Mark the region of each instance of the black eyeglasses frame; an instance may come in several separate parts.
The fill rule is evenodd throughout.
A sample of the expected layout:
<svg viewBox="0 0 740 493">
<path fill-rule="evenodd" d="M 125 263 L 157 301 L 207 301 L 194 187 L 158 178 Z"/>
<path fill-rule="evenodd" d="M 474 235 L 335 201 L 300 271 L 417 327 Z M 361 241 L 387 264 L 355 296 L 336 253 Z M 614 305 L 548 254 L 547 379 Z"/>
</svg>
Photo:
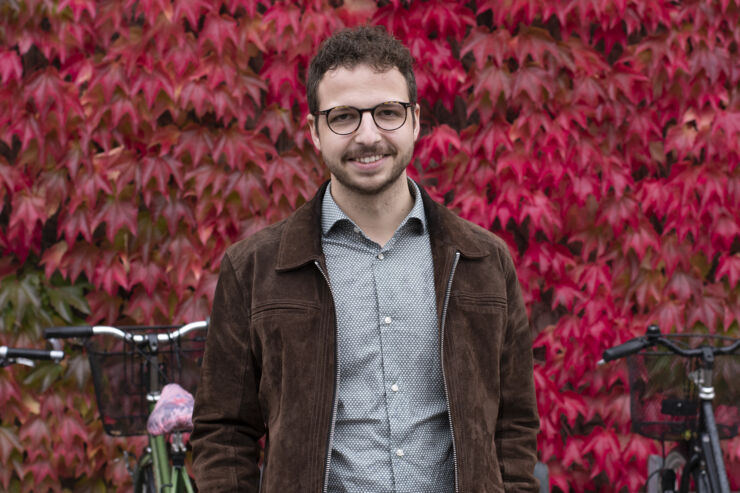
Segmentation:
<svg viewBox="0 0 740 493">
<path fill-rule="evenodd" d="M 385 101 L 373 107 L 367 108 L 359 108 L 348 105 L 343 105 L 337 106 L 324 110 L 317 111 L 314 116 L 324 115 L 327 120 L 327 125 L 332 132 L 338 135 L 350 135 L 358 130 L 362 122 L 362 117 L 365 112 L 370 112 L 371 116 L 376 127 L 384 131 L 394 131 L 404 126 L 408 116 L 408 112 L 404 111 L 404 120 L 399 126 L 393 129 L 386 129 L 380 126 L 375 119 L 374 111 L 380 106 L 388 104 L 399 104 L 403 106 L 405 110 L 414 106 L 415 103 L 399 101 Z M 352 131 L 344 133 L 336 132 L 331 126 L 328 121 L 328 113 L 338 108 L 346 108 L 353 109 L 359 112 L 360 114 L 357 125 Z"/>
</svg>

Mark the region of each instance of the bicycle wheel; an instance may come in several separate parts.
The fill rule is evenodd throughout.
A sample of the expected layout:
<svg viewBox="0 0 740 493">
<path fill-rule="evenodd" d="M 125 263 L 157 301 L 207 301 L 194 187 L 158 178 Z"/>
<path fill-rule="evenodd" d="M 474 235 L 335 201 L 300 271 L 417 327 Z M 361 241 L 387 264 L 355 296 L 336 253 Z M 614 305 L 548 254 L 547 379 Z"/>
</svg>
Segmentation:
<svg viewBox="0 0 740 493">
<path fill-rule="evenodd" d="M 699 455 L 693 455 L 691 459 L 686 465 L 682 474 L 679 492 L 682 493 L 688 493 L 690 490 L 690 480 L 693 479 L 694 485 L 694 490 L 697 493 L 718 493 L 712 487 L 706 470 L 701 465 L 701 461 Z"/>
<path fill-rule="evenodd" d="M 694 477 L 695 487 L 697 493 L 714 493 L 708 478 L 706 471 L 702 470 L 698 470 Z"/>
<path fill-rule="evenodd" d="M 143 455 L 137 464 L 134 474 L 134 493 L 156 493 L 156 485 L 151 454 L 148 453 Z"/>
</svg>

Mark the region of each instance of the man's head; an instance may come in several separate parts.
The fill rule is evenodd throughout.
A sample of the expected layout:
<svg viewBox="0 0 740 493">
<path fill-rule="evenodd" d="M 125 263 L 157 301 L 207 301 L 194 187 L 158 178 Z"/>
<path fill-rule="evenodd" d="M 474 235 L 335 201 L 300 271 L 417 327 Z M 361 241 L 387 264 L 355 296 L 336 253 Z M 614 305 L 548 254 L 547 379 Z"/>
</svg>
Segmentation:
<svg viewBox="0 0 740 493">
<path fill-rule="evenodd" d="M 384 72 L 394 68 L 398 69 L 405 79 L 408 91 L 408 101 L 415 105 L 417 101 L 417 90 L 413 67 L 413 59 L 408 49 L 398 40 L 388 33 L 382 26 L 362 26 L 357 28 L 339 31 L 323 42 L 319 50 L 310 63 L 307 82 L 307 97 L 310 114 L 314 114 L 320 110 L 318 94 L 318 86 L 326 72 L 341 67 L 350 69 L 360 65 L 367 65 L 379 72 Z"/>
<path fill-rule="evenodd" d="M 352 30 L 340 31 L 324 42 L 309 68 L 308 89 L 309 113 L 308 120 L 312 140 L 330 171 L 332 179 L 332 192 L 375 196 L 406 181 L 405 170 L 413 154 L 414 143 L 419 133 L 419 106 L 416 102 L 416 86 L 412 67 L 413 61 L 407 48 L 381 28 L 362 27 Z"/>
</svg>

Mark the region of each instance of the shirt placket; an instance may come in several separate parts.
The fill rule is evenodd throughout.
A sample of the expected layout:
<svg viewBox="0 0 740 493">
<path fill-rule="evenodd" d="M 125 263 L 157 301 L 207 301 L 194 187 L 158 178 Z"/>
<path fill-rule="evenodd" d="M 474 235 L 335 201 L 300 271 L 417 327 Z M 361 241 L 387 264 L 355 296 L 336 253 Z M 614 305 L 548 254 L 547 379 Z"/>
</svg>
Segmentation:
<svg viewBox="0 0 740 493">
<path fill-rule="evenodd" d="M 403 433 L 401 410 L 399 405 L 402 397 L 403 387 L 403 378 L 399 361 L 399 354 L 396 334 L 400 331 L 402 322 L 398 305 L 399 299 L 397 289 L 393 285 L 393 270 L 399 267 L 395 265 L 392 247 L 395 237 L 383 248 L 379 248 L 373 260 L 373 271 L 375 280 L 378 305 L 378 323 L 380 328 L 381 350 L 383 365 L 383 380 L 389 429 L 389 454 L 395 480 L 396 489 L 400 487 L 399 482 L 403 477 L 404 463 L 407 459 L 407 453 L 402 442 Z"/>
</svg>

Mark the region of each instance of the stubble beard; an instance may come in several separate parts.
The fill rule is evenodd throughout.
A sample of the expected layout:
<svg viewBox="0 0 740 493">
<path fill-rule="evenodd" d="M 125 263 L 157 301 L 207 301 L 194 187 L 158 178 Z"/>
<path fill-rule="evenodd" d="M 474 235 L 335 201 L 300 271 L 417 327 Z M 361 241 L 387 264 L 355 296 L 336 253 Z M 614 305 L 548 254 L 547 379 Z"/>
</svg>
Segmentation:
<svg viewBox="0 0 740 493">
<path fill-rule="evenodd" d="M 345 188 L 355 193 L 366 196 L 378 195 L 385 191 L 398 181 L 401 176 L 410 162 L 414 149 L 413 144 L 410 148 L 399 154 L 397 150 L 392 154 L 393 164 L 390 170 L 390 174 L 386 179 L 379 183 L 375 184 L 367 184 L 363 183 L 359 180 L 354 179 L 348 171 L 347 156 L 343 156 L 338 160 L 333 160 L 329 159 L 322 153 L 322 157 L 334 179 Z"/>
</svg>

